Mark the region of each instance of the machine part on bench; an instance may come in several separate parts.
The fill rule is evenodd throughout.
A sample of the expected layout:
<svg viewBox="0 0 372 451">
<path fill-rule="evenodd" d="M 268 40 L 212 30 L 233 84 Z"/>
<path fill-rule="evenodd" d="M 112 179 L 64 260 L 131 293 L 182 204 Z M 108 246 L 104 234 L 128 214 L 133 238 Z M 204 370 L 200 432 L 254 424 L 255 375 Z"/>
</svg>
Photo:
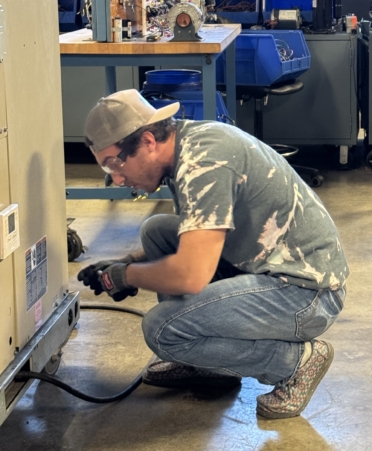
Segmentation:
<svg viewBox="0 0 372 451">
<path fill-rule="evenodd" d="M 182 1 L 174 5 L 170 10 L 168 14 L 169 27 L 174 35 L 173 41 L 199 41 L 203 39 L 197 34 L 204 21 L 204 15 L 202 9 L 194 3 L 186 1 Z"/>
</svg>

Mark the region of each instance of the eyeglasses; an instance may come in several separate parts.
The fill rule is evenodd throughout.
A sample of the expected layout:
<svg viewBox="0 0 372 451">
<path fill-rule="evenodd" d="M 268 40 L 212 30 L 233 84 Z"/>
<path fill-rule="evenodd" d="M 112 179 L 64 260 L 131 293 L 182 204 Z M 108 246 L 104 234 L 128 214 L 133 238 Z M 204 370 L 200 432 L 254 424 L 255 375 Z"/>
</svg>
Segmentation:
<svg viewBox="0 0 372 451">
<path fill-rule="evenodd" d="M 105 172 L 109 174 L 114 173 L 119 173 L 125 164 L 126 155 L 124 150 L 123 150 L 115 157 L 108 158 L 105 166 L 101 166 L 101 167 Z"/>
</svg>

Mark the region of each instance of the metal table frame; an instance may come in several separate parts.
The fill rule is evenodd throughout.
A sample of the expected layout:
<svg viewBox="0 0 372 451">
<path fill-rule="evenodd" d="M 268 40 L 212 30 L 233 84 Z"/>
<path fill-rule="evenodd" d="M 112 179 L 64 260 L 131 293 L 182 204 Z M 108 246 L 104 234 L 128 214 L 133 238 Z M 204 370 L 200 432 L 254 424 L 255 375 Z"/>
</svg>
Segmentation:
<svg viewBox="0 0 372 451">
<path fill-rule="evenodd" d="M 61 54 L 61 66 L 104 66 L 106 75 L 106 92 L 108 96 L 117 90 L 116 79 L 116 66 L 170 66 L 193 67 L 197 66 L 201 68 L 203 87 L 204 119 L 216 120 L 216 61 L 224 52 L 212 54 L 198 54 L 194 53 L 188 54 L 117 54 L 113 55 L 93 54 Z M 131 199 L 135 197 L 132 188 L 79 188 L 71 187 L 66 189 L 66 199 Z M 226 84 L 227 108 L 232 119 L 236 120 L 236 98 L 235 75 L 235 38 L 226 48 L 226 65 L 229 69 L 226 74 Z M 151 194 L 147 198 L 160 199 L 171 198 L 167 188 L 163 187 L 156 192 Z"/>
</svg>

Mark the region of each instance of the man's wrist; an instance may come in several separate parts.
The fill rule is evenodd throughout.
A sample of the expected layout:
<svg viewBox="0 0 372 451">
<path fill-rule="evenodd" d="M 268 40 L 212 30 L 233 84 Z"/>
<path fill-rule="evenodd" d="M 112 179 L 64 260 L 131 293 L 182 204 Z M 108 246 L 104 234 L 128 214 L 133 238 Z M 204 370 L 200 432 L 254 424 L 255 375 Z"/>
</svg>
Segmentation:
<svg viewBox="0 0 372 451">
<path fill-rule="evenodd" d="M 136 288 L 128 284 L 126 271 L 127 273 L 127 268 L 131 263 L 127 262 L 129 263 L 121 263 L 112 265 L 111 273 L 111 277 L 114 284 L 118 290 L 134 288 Z"/>
<path fill-rule="evenodd" d="M 135 286 L 130 283 L 131 278 L 131 274 L 133 267 L 133 263 L 127 263 L 124 272 L 124 276 L 126 287 L 131 288 L 136 288 Z"/>
</svg>

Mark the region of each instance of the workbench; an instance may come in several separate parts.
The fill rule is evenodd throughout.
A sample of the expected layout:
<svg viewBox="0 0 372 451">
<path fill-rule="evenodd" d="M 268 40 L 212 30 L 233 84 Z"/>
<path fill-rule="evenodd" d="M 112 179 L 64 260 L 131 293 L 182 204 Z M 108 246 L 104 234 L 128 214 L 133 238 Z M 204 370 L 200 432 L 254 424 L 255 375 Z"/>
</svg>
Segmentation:
<svg viewBox="0 0 372 451">
<path fill-rule="evenodd" d="M 200 67 L 202 74 L 204 114 L 205 119 L 216 120 L 216 60 L 226 51 L 226 62 L 228 69 L 226 79 L 226 85 L 227 107 L 230 117 L 235 120 L 236 116 L 235 71 L 235 40 L 241 31 L 241 24 L 215 24 L 211 25 L 204 25 L 198 33 L 202 37 L 202 41 L 178 42 L 172 42 L 171 38 L 163 37 L 158 42 L 148 42 L 143 37 L 120 43 L 112 43 L 96 42 L 92 40 L 92 31 L 87 29 L 79 30 L 61 35 L 60 40 L 61 66 L 104 66 L 106 75 L 106 96 L 117 91 L 116 74 L 116 66 L 153 66 Z M 132 198 L 132 190 L 124 188 L 69 188 L 66 192 L 66 197 L 70 199 L 77 199 L 88 198 L 103 199 Z M 161 190 L 149 197 L 164 197 Z"/>
</svg>

